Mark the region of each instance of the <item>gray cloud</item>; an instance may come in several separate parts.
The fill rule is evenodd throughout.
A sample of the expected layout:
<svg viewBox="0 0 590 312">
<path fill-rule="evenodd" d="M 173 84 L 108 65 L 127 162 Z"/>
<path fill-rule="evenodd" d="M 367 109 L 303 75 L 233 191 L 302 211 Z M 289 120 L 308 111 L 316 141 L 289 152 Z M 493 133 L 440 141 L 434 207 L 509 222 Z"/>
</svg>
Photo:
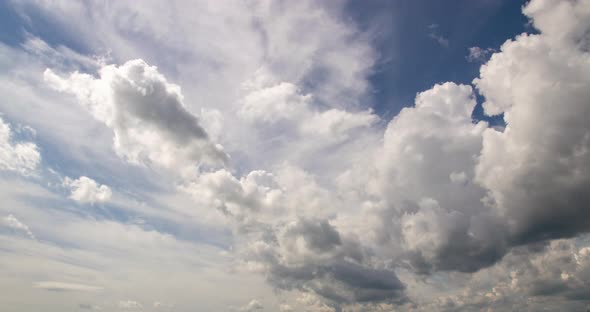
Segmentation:
<svg viewBox="0 0 590 312">
<path fill-rule="evenodd" d="M 393 271 L 383 268 L 378 268 L 371 265 L 358 242 L 353 237 L 341 237 L 338 231 L 325 220 L 309 219 L 300 219 L 281 228 L 251 245 L 246 258 L 249 264 L 256 267 L 265 274 L 269 282 L 278 289 L 310 291 L 322 297 L 337 309 L 348 303 L 361 302 L 402 302 L 406 300 L 404 293 L 404 287 Z"/>
</svg>

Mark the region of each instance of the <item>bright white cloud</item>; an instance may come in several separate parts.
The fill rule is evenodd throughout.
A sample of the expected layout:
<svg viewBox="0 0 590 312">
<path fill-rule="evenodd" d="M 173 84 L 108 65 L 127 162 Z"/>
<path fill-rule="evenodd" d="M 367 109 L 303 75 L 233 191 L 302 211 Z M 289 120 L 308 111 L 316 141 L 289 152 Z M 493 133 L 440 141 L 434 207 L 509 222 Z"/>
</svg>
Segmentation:
<svg viewBox="0 0 590 312">
<path fill-rule="evenodd" d="M 111 199 L 112 193 L 111 189 L 106 185 L 97 183 L 96 181 L 90 178 L 82 176 L 77 179 L 73 179 L 66 177 L 63 181 L 64 186 L 66 186 L 70 191 L 69 197 L 74 200 L 83 203 L 97 203 L 109 201 Z"/>
<path fill-rule="evenodd" d="M 41 160 L 41 156 L 38 148 L 36 144 L 31 142 L 19 142 L 14 140 L 14 133 L 8 123 L 6 123 L 0 116 L 0 170 L 13 171 L 25 175 L 30 175 L 37 167 Z"/>
</svg>

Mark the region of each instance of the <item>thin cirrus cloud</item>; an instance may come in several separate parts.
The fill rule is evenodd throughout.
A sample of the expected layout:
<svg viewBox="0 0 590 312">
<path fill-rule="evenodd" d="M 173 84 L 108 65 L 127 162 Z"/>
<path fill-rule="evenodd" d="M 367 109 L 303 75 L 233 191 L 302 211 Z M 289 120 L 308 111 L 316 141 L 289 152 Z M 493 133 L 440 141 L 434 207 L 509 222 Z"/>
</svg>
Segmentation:
<svg viewBox="0 0 590 312">
<path fill-rule="evenodd" d="M 583 310 L 590 301 L 590 252 L 588 248 L 590 189 L 590 87 L 590 58 L 588 47 L 590 0 L 564 1 L 531 0 L 522 9 L 538 33 L 517 35 L 497 49 L 471 47 L 467 61 L 481 63 L 479 75 L 470 85 L 444 81 L 416 94 L 414 104 L 387 121 L 364 103 L 378 52 L 366 35 L 346 20 L 346 11 L 337 4 L 326 6 L 314 2 L 202 3 L 174 2 L 177 8 L 148 2 L 141 10 L 121 1 L 106 9 L 101 3 L 67 4 L 38 3 L 21 9 L 21 15 L 33 10 L 59 26 L 64 15 L 80 25 L 79 13 L 87 9 L 97 13 L 87 20 L 102 31 L 93 31 L 82 25 L 67 34 L 98 55 L 108 45 L 109 57 L 83 56 L 64 46 L 56 48 L 31 34 L 20 50 L 3 46 L 2 55 L 24 55 L 33 60 L 28 78 L 13 83 L 36 94 L 36 100 L 23 100 L 24 106 L 44 108 L 57 119 L 75 111 L 95 124 L 74 123 L 84 133 L 97 133 L 109 143 L 94 149 L 74 135 L 49 136 L 40 131 L 31 143 L 18 137 L 12 125 L 0 119 L 0 161 L 4 186 L 17 182 L 31 195 L 6 187 L 1 196 L 14 207 L 0 209 L 4 217 L 0 240 L 6 244 L 0 268 L 20 273 L 27 282 L 12 277 L 0 281 L 0 288 L 14 283 L 22 295 L 10 304 L 16 309 L 43 288 L 39 303 L 60 301 L 65 310 L 69 302 L 58 296 L 65 291 L 77 300 L 74 307 L 101 307 L 123 310 L 173 310 L 304 311 L 449 311 L 494 309 L 498 311 L 554 309 Z M 71 158 L 85 156 L 88 174 L 55 159 L 52 147 L 72 148 Z M 133 180 L 118 181 L 91 169 L 93 163 L 119 170 L 140 170 Z M 484 98 L 482 106 L 486 116 L 502 116 L 506 126 L 500 130 L 473 118 L 479 94 Z M 72 203 L 109 203 L 106 216 Z M 431 26 L 431 37 L 444 47 L 450 45 Z M 149 192 L 136 191 L 144 180 L 149 180 L 155 187 Z M 30 117 L 34 129 L 47 129 L 52 126 Z M 219 18 L 194 18 L 201 10 Z M 115 157 L 104 164 L 99 156 L 112 152 Z M 90 280 L 97 286 L 60 282 Z M 8 109 L 10 120 L 19 120 L 17 111 Z M 33 185 L 55 196 L 33 191 Z M 37 282 L 41 273 L 50 281 Z"/>
</svg>

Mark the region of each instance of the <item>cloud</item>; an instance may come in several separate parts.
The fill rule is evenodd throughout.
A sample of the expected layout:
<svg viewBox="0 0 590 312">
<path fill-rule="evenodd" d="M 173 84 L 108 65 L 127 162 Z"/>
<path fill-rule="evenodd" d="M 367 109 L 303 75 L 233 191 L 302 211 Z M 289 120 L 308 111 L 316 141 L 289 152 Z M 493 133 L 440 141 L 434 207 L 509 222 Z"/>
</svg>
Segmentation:
<svg viewBox="0 0 590 312">
<path fill-rule="evenodd" d="M 103 309 L 100 307 L 101 306 L 89 304 L 83 303 L 81 304 L 79 304 L 78 307 L 83 310 L 94 310 L 99 311 Z"/>
<path fill-rule="evenodd" d="M 495 52 L 496 51 L 492 48 L 482 48 L 475 46 L 476 47 L 472 47 L 468 48 L 469 53 L 466 57 L 466 60 L 471 63 L 482 63 L 488 60 L 489 56 Z"/>
<path fill-rule="evenodd" d="M 28 237 L 34 240 L 36 239 L 35 235 L 33 234 L 27 225 L 23 223 L 11 214 L 7 215 L 9 216 L 4 217 L 2 221 L 3 221 L 4 225 L 15 230 L 24 232 Z"/>
<path fill-rule="evenodd" d="M 418 302 L 410 311 L 446 311 L 479 310 L 493 306 L 495 311 L 514 311 L 514 309 L 553 310 L 584 311 L 587 307 L 587 297 L 590 289 L 587 280 L 589 269 L 588 246 L 583 241 L 569 240 L 557 240 L 534 247 L 519 247 L 512 250 L 503 260 L 492 267 L 483 270 L 467 277 L 462 287 L 450 294 L 446 294 L 432 298 L 426 298 L 426 302 Z M 437 276 L 439 282 L 434 279 L 428 282 L 436 284 L 442 283 L 436 287 L 447 287 L 448 283 L 452 283 L 453 276 Z"/>
<path fill-rule="evenodd" d="M 2 234 L 1 271 L 29 278 L 41 275 L 53 280 L 91 280 L 100 285 L 114 308 L 141 308 L 140 301 L 120 300 L 121 289 L 145 303 L 157 298 L 178 303 L 175 309 L 197 305 L 212 311 L 249 302 L 242 309 L 259 311 L 263 306 L 252 298 L 281 297 L 275 301 L 265 299 L 265 309 L 320 311 L 422 311 L 559 309 L 582 310 L 588 298 L 588 246 L 582 236 L 590 230 L 588 212 L 590 130 L 588 124 L 588 1 L 531 0 L 523 9 L 540 33 L 519 35 L 496 51 L 473 47 L 469 59 L 485 62 L 474 85 L 485 98 L 484 109 L 487 115 L 503 115 L 507 127 L 499 130 L 472 119 L 477 99 L 472 86 L 445 82 L 417 94 L 414 106 L 405 108 L 382 129 L 378 116 L 361 104 L 374 56 L 366 39 L 333 8 L 316 7 L 314 2 L 247 2 L 132 6 L 126 3 L 38 3 L 40 13 L 78 26 L 71 29 L 89 49 L 102 45 L 112 47 L 117 65 L 101 65 L 97 76 L 75 72 L 66 77 L 72 58 L 88 67 L 95 66 L 66 48 L 49 46 L 40 39 L 28 38 L 21 48 L 51 64 L 44 77 L 50 87 L 74 94 L 85 110 L 114 134 L 114 152 L 130 162 L 164 167 L 173 170 L 141 170 L 143 179 L 116 183 L 131 199 L 109 201 L 115 216 L 96 215 L 70 207 L 54 187 L 55 178 L 39 177 L 38 187 L 56 196 L 48 200 L 36 193 L 8 197 L 9 187 L 2 188 L 0 195 L 19 205 L 19 219 L 35 221 L 34 230 L 46 243 Z M 64 181 L 75 201 L 98 202 L 112 198 L 110 188 L 84 176 Z M 96 286 L 41 281 L 41 289 L 72 291 Z M 193 224 L 209 218 L 213 210 L 221 213 L 212 226 L 223 234 L 212 233 Z M 2 221 L 33 238 L 28 228 L 11 214 Z M 41 157 L 24 166 L 13 160 L 22 158 L 9 153 L 9 168 L 37 168 Z M 140 60 L 121 62 L 139 57 L 153 61 L 180 85 L 170 83 L 157 69 Z M 6 150 L 15 150 L 14 131 L 6 123 Z M 158 181 L 158 190 L 127 191 L 126 187 L 142 188 L 144 181 Z M 45 98 L 33 82 L 20 93 Z M 449 44 L 432 25 L 430 37 L 443 46 Z M 72 118 L 83 133 L 94 133 L 72 111 Z M 20 292 L 13 279 L 1 280 L 6 291 Z M 222 143 L 232 155 L 231 168 L 225 151 L 213 141 Z M 25 101 L 22 106 L 32 113 L 37 106 Z M 120 164 L 110 171 L 131 169 Z M 18 107 L 9 116 L 23 116 Z M 221 279 L 224 287 L 210 288 Z M 185 102 L 178 86 L 191 100 Z M 71 177 L 76 168 L 64 168 Z M 234 289 L 230 295 L 217 289 Z M 255 277 L 241 270 L 261 273 Z M 86 157 L 102 165 L 104 160 Z"/>
<path fill-rule="evenodd" d="M 405 300 L 403 292 L 404 286 L 397 278 L 393 271 L 372 267 L 366 260 L 360 245 L 353 237 L 343 237 L 326 220 L 308 219 L 299 219 L 273 231 L 267 231 L 261 239 L 250 244 L 245 257 L 248 266 L 264 273 L 271 284 L 279 289 L 292 290 L 310 291 L 322 297 L 335 307 L 339 307 L 348 303 L 357 302 L 388 301 L 401 302 Z"/>
<path fill-rule="evenodd" d="M 253 299 L 246 305 L 240 308 L 239 311 L 250 312 L 262 310 L 264 309 L 263 305 L 258 301 L 259 300 Z"/>
<path fill-rule="evenodd" d="M 486 129 L 483 134 L 482 151 L 477 165 L 475 180 L 488 190 L 487 202 L 490 207 L 507 220 L 512 243 L 517 244 L 575 236 L 590 230 L 588 208 L 590 197 L 587 191 L 590 186 L 590 126 L 588 122 L 590 90 L 585 82 L 590 81 L 590 71 L 587 34 L 590 29 L 589 1 L 533 1 L 522 11 L 529 16 L 540 33 L 535 35 L 523 34 L 505 43 L 499 53 L 494 54 L 489 62 L 481 67 L 480 77 L 474 81 L 479 91 L 485 96 L 484 109 L 487 115 L 505 114 L 506 130 Z"/>
<path fill-rule="evenodd" d="M 139 302 L 131 300 L 122 300 L 124 301 L 119 301 L 118 306 L 120 308 L 126 310 L 133 310 L 140 309 L 144 306 Z"/>
<path fill-rule="evenodd" d="M 36 144 L 31 142 L 15 142 L 13 138 L 14 134 L 9 124 L 7 124 L 0 116 L 0 170 L 16 172 L 23 175 L 31 175 L 41 161 L 41 156 L 38 148 Z"/>
<path fill-rule="evenodd" d="M 71 283 L 52 281 L 42 281 L 34 283 L 33 287 L 49 291 L 56 291 L 60 292 L 65 291 L 73 291 L 90 292 L 99 291 L 104 288 L 96 286 L 81 284 Z"/>
<path fill-rule="evenodd" d="M 478 154 L 482 146 L 482 134 L 488 126 L 486 122 L 472 123 L 471 115 L 476 103 L 471 86 L 444 83 L 417 95 L 415 107 L 405 108 L 389 124 L 385 132 L 383 148 L 377 158 L 377 169 L 374 182 L 375 192 L 385 200 L 375 206 L 380 219 L 372 221 L 372 231 L 378 245 L 384 245 L 398 252 L 389 256 L 407 258 L 416 271 L 447 270 L 475 271 L 484 266 L 491 265 L 503 255 L 505 247 L 502 237 L 502 224 L 497 216 L 488 213 L 480 199 L 487 193 L 479 186 L 468 181 L 473 177 Z"/>
<path fill-rule="evenodd" d="M 98 120 L 104 123 L 114 131 L 114 148 L 118 155 L 131 162 L 147 164 L 154 163 L 165 167 L 194 166 L 204 161 L 215 164 L 227 162 L 228 157 L 223 151 L 221 146 L 210 142 L 207 133 L 200 125 L 197 118 L 185 108 L 179 86 L 168 82 L 154 67 L 139 59 L 126 62 L 122 66 L 108 65 L 100 68 L 100 79 L 87 74 L 72 73 L 69 78 L 61 78 L 50 69 L 45 70 L 44 76 L 47 83 L 56 90 L 74 94 L 82 105 Z"/>
<path fill-rule="evenodd" d="M 71 178 L 67 177 L 63 180 L 64 186 L 68 187 L 71 193 L 69 197 L 74 200 L 83 203 L 96 203 L 109 201 L 111 199 L 112 193 L 111 189 L 107 186 L 103 184 L 101 185 L 94 180 L 84 176 L 82 176 L 77 179 L 73 180 Z"/>
<path fill-rule="evenodd" d="M 445 37 L 438 32 L 440 24 L 431 24 L 427 26 L 428 30 L 429 30 L 428 37 L 437 42 L 441 47 L 448 48 L 450 43 L 449 39 Z"/>
<path fill-rule="evenodd" d="M 322 136 L 340 141 L 346 138 L 349 132 L 362 127 L 369 127 L 377 121 L 378 117 L 370 111 L 352 113 L 338 109 L 330 109 L 322 112 L 314 110 L 312 105 L 313 99 L 312 94 L 302 95 L 295 84 L 283 82 L 278 84 L 253 90 L 244 97 L 240 112 L 241 116 L 250 122 L 275 126 L 280 123 L 282 131 L 289 132 L 290 128 L 309 139 L 313 136 Z"/>
</svg>

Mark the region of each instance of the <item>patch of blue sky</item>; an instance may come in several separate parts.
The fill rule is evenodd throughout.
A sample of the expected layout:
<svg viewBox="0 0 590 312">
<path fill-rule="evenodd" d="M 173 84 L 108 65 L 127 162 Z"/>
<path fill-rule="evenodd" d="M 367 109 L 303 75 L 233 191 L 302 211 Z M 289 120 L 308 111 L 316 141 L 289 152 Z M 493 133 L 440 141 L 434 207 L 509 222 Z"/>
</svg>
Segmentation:
<svg viewBox="0 0 590 312">
<path fill-rule="evenodd" d="M 480 63 L 469 63 L 466 58 L 470 47 L 476 47 L 498 49 L 507 38 L 511 38 L 523 32 L 534 32 L 527 19 L 521 12 L 521 7 L 527 1 L 497 0 L 468 0 L 446 1 L 411 0 L 385 1 L 381 0 L 370 0 L 366 1 L 350 1 L 347 10 L 362 29 L 374 32 L 374 44 L 381 57 L 370 79 L 373 90 L 371 99 L 376 113 L 386 120 L 392 119 L 403 107 L 412 106 L 417 93 L 431 88 L 434 84 L 449 81 L 458 83 L 469 84 L 478 76 Z M 484 100 L 478 95 L 478 103 L 473 114 L 474 120 L 487 120 L 493 125 L 502 124 L 502 116 L 484 116 L 481 104 Z M 446 39 L 449 45 L 441 45 L 433 36 Z"/>
</svg>

